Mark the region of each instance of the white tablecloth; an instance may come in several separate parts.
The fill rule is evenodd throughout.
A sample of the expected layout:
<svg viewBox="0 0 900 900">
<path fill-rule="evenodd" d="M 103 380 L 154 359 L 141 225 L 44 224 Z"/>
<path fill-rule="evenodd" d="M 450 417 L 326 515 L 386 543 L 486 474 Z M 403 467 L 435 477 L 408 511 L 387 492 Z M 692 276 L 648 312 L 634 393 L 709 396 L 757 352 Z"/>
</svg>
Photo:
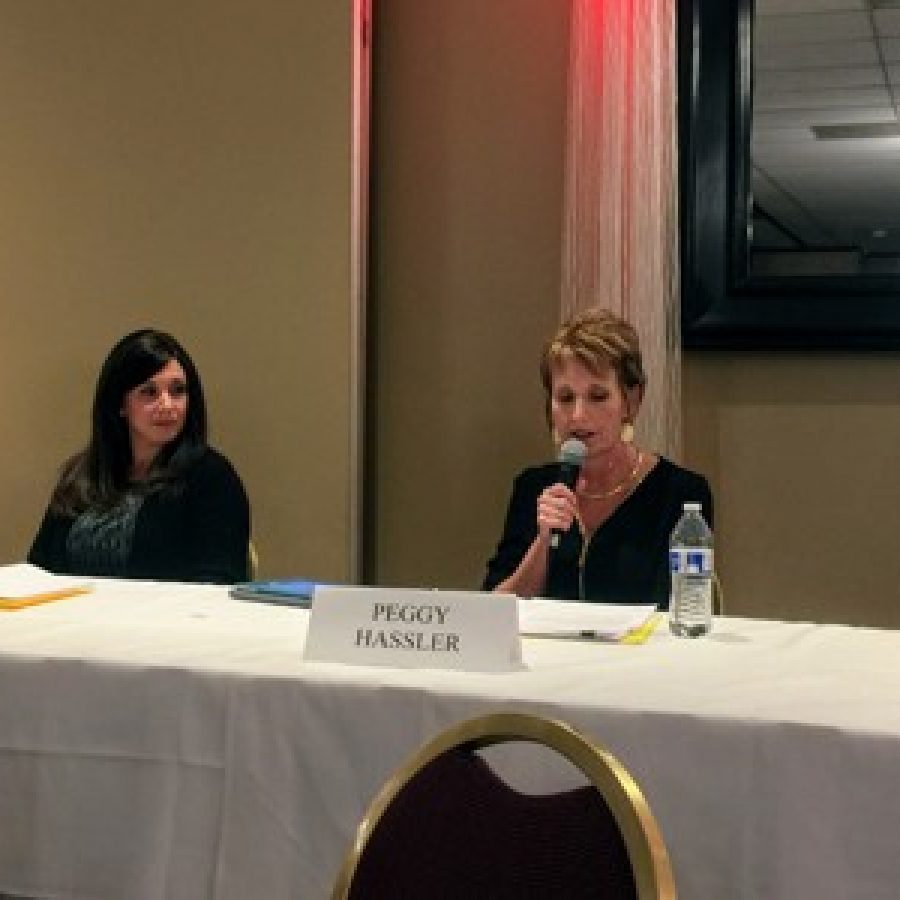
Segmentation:
<svg viewBox="0 0 900 900">
<path fill-rule="evenodd" d="M 326 897 L 359 818 L 384 779 L 422 742 L 455 721 L 492 710 L 528 710 L 561 717 L 602 742 L 625 763 L 640 783 L 665 834 L 682 900 L 823 900 L 897 900 L 900 881 L 900 632 L 721 618 L 708 640 L 677 640 L 660 628 L 645 646 L 526 639 L 526 672 L 497 675 L 343 667 L 301 661 L 307 612 L 231 600 L 223 588 L 110 582 L 88 595 L 0 615 L 0 891 L 59 898 L 268 900 Z M 548 788 L 561 786 L 562 772 L 542 768 L 529 774 Z"/>
</svg>

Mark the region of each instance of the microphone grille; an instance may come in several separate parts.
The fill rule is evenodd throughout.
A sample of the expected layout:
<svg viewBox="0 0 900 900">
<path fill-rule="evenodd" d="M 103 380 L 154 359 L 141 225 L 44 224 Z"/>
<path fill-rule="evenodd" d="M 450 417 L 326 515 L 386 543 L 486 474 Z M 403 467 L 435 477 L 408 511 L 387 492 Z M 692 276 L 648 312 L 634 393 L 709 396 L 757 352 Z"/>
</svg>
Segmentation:
<svg viewBox="0 0 900 900">
<path fill-rule="evenodd" d="M 581 467 L 587 455 L 587 449 L 585 444 L 581 441 L 575 438 L 571 438 L 564 441 L 559 450 L 558 457 L 558 462 L 575 466 Z"/>
</svg>

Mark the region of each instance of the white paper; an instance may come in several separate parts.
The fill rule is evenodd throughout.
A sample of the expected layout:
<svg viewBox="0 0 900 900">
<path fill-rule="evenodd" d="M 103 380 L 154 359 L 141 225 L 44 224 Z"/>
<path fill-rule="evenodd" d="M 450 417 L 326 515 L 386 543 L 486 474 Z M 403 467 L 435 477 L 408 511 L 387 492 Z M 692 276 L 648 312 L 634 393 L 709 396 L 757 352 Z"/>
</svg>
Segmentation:
<svg viewBox="0 0 900 900">
<path fill-rule="evenodd" d="M 0 597 L 7 599 L 22 599 L 48 593 L 90 587 L 90 582 L 83 579 L 57 575 L 27 563 L 0 566 Z"/>
<path fill-rule="evenodd" d="M 543 598 L 521 598 L 519 602 L 519 627 L 522 635 L 533 635 L 590 638 L 608 640 L 619 640 L 629 632 L 641 627 L 658 610 L 654 604 L 631 605 L 577 602 L 566 602 Z"/>
</svg>

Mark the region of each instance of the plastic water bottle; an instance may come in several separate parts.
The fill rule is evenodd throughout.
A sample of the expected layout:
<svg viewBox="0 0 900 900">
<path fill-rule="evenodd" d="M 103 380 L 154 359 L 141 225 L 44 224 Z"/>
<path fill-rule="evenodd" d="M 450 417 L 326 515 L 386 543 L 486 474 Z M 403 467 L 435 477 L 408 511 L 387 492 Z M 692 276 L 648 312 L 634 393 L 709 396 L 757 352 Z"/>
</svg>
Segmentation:
<svg viewBox="0 0 900 900">
<path fill-rule="evenodd" d="M 701 513 L 701 504 L 697 502 L 686 502 L 683 506 L 683 513 L 671 534 L 670 541 L 670 557 L 671 585 L 669 622 L 672 633 L 681 637 L 699 637 L 709 633 L 712 623 L 713 563 L 713 535 Z"/>
</svg>

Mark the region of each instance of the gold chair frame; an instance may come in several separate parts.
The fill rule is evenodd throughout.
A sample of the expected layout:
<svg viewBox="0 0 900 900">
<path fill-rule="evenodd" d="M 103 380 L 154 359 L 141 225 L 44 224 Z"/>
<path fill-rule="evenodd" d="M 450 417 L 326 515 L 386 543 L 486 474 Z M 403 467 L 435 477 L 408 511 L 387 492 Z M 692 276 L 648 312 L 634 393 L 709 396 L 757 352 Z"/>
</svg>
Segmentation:
<svg viewBox="0 0 900 900">
<path fill-rule="evenodd" d="M 258 577 L 259 565 L 259 557 L 257 548 L 255 543 L 251 538 L 248 544 L 248 576 L 250 581 L 254 580 Z"/>
<path fill-rule="evenodd" d="M 669 857 L 658 825 L 639 787 L 625 768 L 613 755 L 572 727 L 560 721 L 519 713 L 498 713 L 467 720 L 446 730 L 422 747 L 391 776 L 368 807 L 335 883 L 331 900 L 346 900 L 349 896 L 353 878 L 369 839 L 390 804 L 415 774 L 443 753 L 455 747 L 466 747 L 475 750 L 511 742 L 530 742 L 548 747 L 566 758 L 581 771 L 604 798 L 622 834 L 634 875 L 638 900 L 676 900 L 677 895 Z"/>
</svg>

